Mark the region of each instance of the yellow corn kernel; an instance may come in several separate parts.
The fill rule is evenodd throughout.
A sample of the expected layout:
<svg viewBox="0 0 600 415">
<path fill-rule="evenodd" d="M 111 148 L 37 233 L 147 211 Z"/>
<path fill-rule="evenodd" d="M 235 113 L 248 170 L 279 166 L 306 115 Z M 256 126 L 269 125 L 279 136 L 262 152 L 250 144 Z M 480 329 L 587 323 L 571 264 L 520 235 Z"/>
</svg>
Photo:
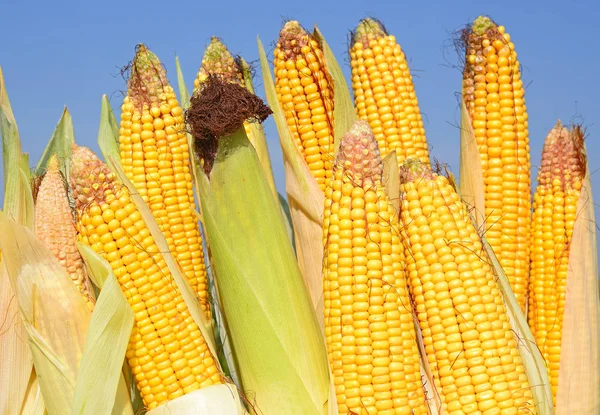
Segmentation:
<svg viewBox="0 0 600 415">
<path fill-rule="evenodd" d="M 485 216 L 486 220 L 485 235 L 503 268 L 522 310 L 525 311 L 529 274 L 531 206 L 530 152 L 528 130 L 528 118 L 524 97 L 524 90 L 519 61 L 512 41 L 502 26 L 498 26 L 491 19 L 482 16 L 476 19 L 471 27 L 465 30 L 466 59 L 463 76 L 463 97 L 471 118 L 483 169 Z"/>
<path fill-rule="evenodd" d="M 531 263 L 528 312 L 529 324 L 536 339 L 536 343 L 547 363 L 553 396 L 555 402 L 559 382 L 560 356 L 565 303 L 569 253 L 570 244 L 577 212 L 576 211 L 586 167 L 586 157 L 583 151 L 583 134 L 580 126 L 568 131 L 560 122 L 549 132 L 544 145 L 540 169 L 538 175 L 538 186 L 534 195 L 531 240 Z"/>
<path fill-rule="evenodd" d="M 352 72 L 352 86 L 354 93 L 355 110 L 359 118 L 368 121 L 377 140 L 382 158 L 395 149 L 399 165 L 407 158 L 417 158 L 429 164 L 429 155 L 422 118 L 417 99 L 412 78 L 405 55 L 394 36 L 388 34 L 381 23 L 371 18 L 362 19 L 353 33 L 350 54 L 350 61 Z"/>
<path fill-rule="evenodd" d="M 135 314 L 135 322 L 126 355 L 146 407 L 151 409 L 165 403 L 172 398 L 204 386 L 222 383 L 221 375 L 201 333 L 188 310 L 165 261 L 140 214 L 131 198 L 128 189 L 115 180 L 115 175 L 88 148 L 73 146 L 70 178 L 76 205 L 79 239 L 85 243 L 95 236 L 101 241 L 90 246 L 107 260 L 109 255 L 115 256 L 110 264 L 127 299 Z M 107 221 L 119 223 L 111 233 Z M 125 239 L 125 243 L 115 241 L 115 233 Z M 93 227 L 84 226 L 85 223 L 96 223 Z M 131 254 L 136 255 L 136 260 L 130 261 Z M 184 347 L 191 343 L 195 347 Z"/>
<path fill-rule="evenodd" d="M 366 121 L 357 121 L 342 140 L 331 180 L 326 189 L 324 225 L 324 291 L 326 343 L 337 396 L 339 414 L 384 412 L 427 414 L 420 372 L 420 360 L 404 268 L 404 256 L 398 228 L 397 214 L 389 201 L 382 183 L 383 166 L 376 141 Z"/>
<path fill-rule="evenodd" d="M 444 410 L 450 413 L 500 413 L 502 408 L 518 408 L 529 413 L 536 413 L 531 390 L 520 356 L 515 336 L 512 332 L 503 298 L 480 238 L 465 206 L 446 177 L 433 173 L 428 166 L 417 160 L 408 159 L 400 169 L 401 220 L 408 274 L 409 289 L 418 314 L 419 324 L 423 334 L 423 341 L 436 386 L 440 392 Z"/>
<path fill-rule="evenodd" d="M 332 80 L 326 68 L 322 49 L 318 42 L 295 21 L 288 21 L 281 30 L 274 54 L 275 77 L 277 98 L 285 115 L 291 133 L 310 170 L 321 189 L 325 189 L 326 180 L 331 177 L 334 157 L 333 118 L 333 89 Z"/>
<path fill-rule="evenodd" d="M 195 206 L 190 165 L 190 152 L 185 132 L 183 111 L 177 100 L 175 93 L 168 82 L 164 68 L 156 56 L 143 45 L 138 45 L 132 66 L 127 95 L 122 106 L 120 137 L 120 153 L 123 170 L 150 208 L 161 230 L 164 234 L 170 249 L 196 293 L 207 318 L 210 322 L 210 309 L 208 295 L 208 286 L 201 235 L 195 213 Z"/>
</svg>

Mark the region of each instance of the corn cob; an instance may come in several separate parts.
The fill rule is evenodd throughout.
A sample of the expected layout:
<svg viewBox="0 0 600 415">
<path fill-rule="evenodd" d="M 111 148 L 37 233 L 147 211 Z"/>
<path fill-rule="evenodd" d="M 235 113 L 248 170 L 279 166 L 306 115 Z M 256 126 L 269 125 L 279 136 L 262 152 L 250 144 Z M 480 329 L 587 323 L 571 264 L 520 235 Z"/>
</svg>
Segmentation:
<svg viewBox="0 0 600 415">
<path fill-rule="evenodd" d="M 340 414 L 359 413 L 379 414 L 406 413 L 427 414 L 420 372 L 420 360 L 404 268 L 403 248 L 400 240 L 397 215 L 389 201 L 382 183 L 383 167 L 376 141 L 367 122 L 358 120 L 342 140 L 333 173 L 333 177 L 326 189 L 324 228 L 325 263 L 324 270 L 325 328 L 328 355 L 333 375 Z"/>
<path fill-rule="evenodd" d="M 355 100 L 355 109 L 359 118 L 368 121 L 377 140 L 382 158 L 395 149 L 399 165 L 407 158 L 417 158 L 429 164 L 429 156 L 422 119 L 409 67 L 403 51 L 393 35 L 389 35 L 381 23 L 369 18 L 360 21 L 356 29 L 352 34 L 352 43 L 350 51 L 352 76 L 352 84 Z"/>
<path fill-rule="evenodd" d="M 485 189 L 484 195 L 486 226 L 486 237 L 499 260 L 521 307 L 525 311 L 529 268 L 531 205 L 530 153 L 528 130 L 528 117 L 525 104 L 523 83 L 514 45 L 504 27 L 497 25 L 487 17 L 478 17 L 464 35 L 466 46 L 466 59 L 463 77 L 463 95 L 472 123 L 479 150 Z"/>
<path fill-rule="evenodd" d="M 400 170 L 401 218 L 405 243 L 409 286 L 422 333 L 425 350 L 433 375 L 435 385 L 441 393 L 443 408 L 448 414 L 503 414 L 534 413 L 532 393 L 509 321 L 506 309 L 496 278 L 482 245 L 481 240 L 465 206 L 446 177 L 435 174 L 422 162 L 408 159 Z"/>
<path fill-rule="evenodd" d="M 558 378 L 560 366 L 560 355 L 566 291 L 569 249 L 577 212 L 576 211 L 585 173 L 586 159 L 583 149 L 583 136 L 580 126 L 569 131 L 559 122 L 548 134 L 543 148 L 541 166 L 538 175 L 538 185 L 534 198 L 534 209 L 532 227 L 531 279 L 529 289 L 529 324 L 536 338 L 536 342 L 547 362 L 553 395 L 555 402 L 558 386 Z"/>
<path fill-rule="evenodd" d="M 35 202 L 34 219 L 34 227 L 36 236 L 47 246 L 67 272 L 73 282 L 79 290 L 91 311 L 95 303 L 94 290 L 79 252 L 76 245 L 77 237 L 77 230 L 75 224 L 75 220 L 68 197 L 66 184 L 59 170 L 57 158 L 53 156 L 48 164 L 48 168 L 40 182 Z"/>
<path fill-rule="evenodd" d="M 221 375 L 201 331 L 194 321 L 151 234 L 139 211 L 131 199 L 128 189 L 117 182 L 114 174 L 88 148 L 73 146 L 70 180 L 76 205 L 79 239 L 98 253 L 109 263 L 135 315 L 135 321 L 126 355 L 146 407 L 152 409 L 168 401 L 205 386 L 222 383 Z"/>
<path fill-rule="evenodd" d="M 120 136 L 120 152 L 123 169 L 153 213 L 171 251 L 196 292 L 206 316 L 210 320 L 207 279 L 201 237 L 196 217 L 190 166 L 190 153 L 184 126 L 183 112 L 166 77 L 166 72 L 157 57 L 143 45 L 138 45 L 132 66 L 127 95 L 122 106 Z"/>
<path fill-rule="evenodd" d="M 281 30 L 274 54 L 275 77 L 277 98 L 283 111 L 289 128 L 299 150 L 321 189 L 325 189 L 326 180 L 331 177 L 334 154 L 333 115 L 333 86 L 331 77 L 325 66 L 323 51 L 318 42 L 295 21 L 288 21 Z"/>
</svg>

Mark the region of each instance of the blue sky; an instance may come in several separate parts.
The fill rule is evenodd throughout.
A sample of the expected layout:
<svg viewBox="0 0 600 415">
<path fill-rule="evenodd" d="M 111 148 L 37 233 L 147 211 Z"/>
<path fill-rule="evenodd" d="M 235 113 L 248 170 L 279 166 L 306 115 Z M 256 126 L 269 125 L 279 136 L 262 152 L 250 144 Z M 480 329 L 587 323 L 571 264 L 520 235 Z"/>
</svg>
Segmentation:
<svg viewBox="0 0 600 415">
<path fill-rule="evenodd" d="M 179 55 L 187 84 L 191 87 L 205 47 L 213 34 L 221 37 L 232 52 L 241 54 L 248 61 L 257 61 L 256 35 L 260 36 L 268 51 L 272 50 L 283 21 L 288 18 L 299 20 L 306 28 L 318 24 L 349 77 L 347 46 L 349 32 L 363 16 L 373 16 L 382 20 L 390 32 L 395 35 L 409 58 L 433 156 L 448 163 L 457 175 L 459 134 L 456 126 L 459 115 L 456 96 L 461 86 L 461 73 L 453 66 L 459 61 L 450 41 L 453 32 L 480 14 L 487 14 L 506 27 L 511 36 L 524 69 L 523 77 L 527 86 L 526 101 L 529 113 L 534 185 L 544 137 L 557 120 L 583 122 L 589 135 L 587 145 L 592 170 L 600 169 L 600 83 L 597 69 L 600 64 L 600 46 L 596 40 L 600 5 L 597 1 L 511 1 L 493 2 L 471 1 L 312 1 L 216 1 L 138 2 L 105 0 L 96 2 L 78 1 L 6 1 L 2 6 L 0 61 L 25 151 L 30 152 L 32 163 L 37 161 L 66 104 L 72 113 L 77 142 L 98 151 L 96 142 L 102 93 L 107 94 L 118 114 L 126 86 L 118 69 L 132 59 L 136 43 L 145 42 L 166 65 L 171 82 L 175 85 L 174 55 Z M 267 120 L 266 128 L 278 190 L 284 193 L 284 178 L 281 153 L 273 120 Z M 600 200 L 599 172 L 593 176 L 596 200 Z M 254 84 L 260 96 L 264 96 L 262 81 L 258 76 Z"/>
</svg>

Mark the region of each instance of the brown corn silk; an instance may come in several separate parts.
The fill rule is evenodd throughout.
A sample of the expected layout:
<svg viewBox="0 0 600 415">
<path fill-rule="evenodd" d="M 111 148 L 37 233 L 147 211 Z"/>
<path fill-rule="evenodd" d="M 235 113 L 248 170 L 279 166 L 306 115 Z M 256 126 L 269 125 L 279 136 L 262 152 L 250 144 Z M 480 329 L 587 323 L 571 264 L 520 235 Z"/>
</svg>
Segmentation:
<svg viewBox="0 0 600 415">
<path fill-rule="evenodd" d="M 162 255 L 139 211 L 132 200 L 128 189 L 116 180 L 115 174 L 86 147 L 73 146 L 70 180 L 75 202 L 79 239 L 103 257 L 110 265 L 135 315 L 135 322 L 126 355 L 145 406 L 150 409 L 205 386 L 223 383 L 218 368 L 200 329 L 192 317 Z"/>
<path fill-rule="evenodd" d="M 122 106 L 120 131 L 119 135 L 121 163 L 126 176 L 134 185 L 150 208 L 167 242 L 170 249 L 196 293 L 207 318 L 210 322 L 210 306 L 208 296 L 208 285 L 200 232 L 196 216 L 190 165 L 190 151 L 185 131 L 183 111 L 166 77 L 166 71 L 157 57 L 143 45 L 137 45 L 134 61 L 131 64 L 127 95 Z"/>
<path fill-rule="evenodd" d="M 488 17 L 480 16 L 461 34 L 466 51 L 463 79 L 463 96 L 471 121 L 478 148 L 483 175 L 484 199 L 485 236 L 497 256 L 521 307 L 525 311 L 529 273 L 531 208 L 530 152 L 528 130 L 528 118 L 524 97 L 525 93 L 519 63 L 513 42 L 503 26 L 499 26 Z M 463 174 L 469 174 L 467 165 Z"/>
<path fill-rule="evenodd" d="M 51 158 L 48 168 L 40 182 L 35 202 L 34 215 L 34 228 L 36 236 L 40 239 L 53 254 L 64 268 L 91 310 L 93 309 L 95 302 L 94 290 L 79 252 L 76 245 L 77 237 L 77 230 L 67 191 L 67 185 L 58 167 L 58 161 L 56 155 Z"/>
<path fill-rule="evenodd" d="M 494 270 L 484 249 L 481 239 L 468 211 L 449 179 L 432 171 L 428 166 L 418 160 L 408 159 L 400 169 L 401 223 L 405 248 L 410 294 L 416 311 L 426 355 L 436 388 L 440 393 L 443 413 L 536 413 L 532 393 L 517 345 L 518 340 L 511 328 L 507 311 Z"/>
<path fill-rule="evenodd" d="M 281 30 L 274 54 L 274 65 L 276 92 L 277 98 L 282 109 L 289 129 L 298 149 L 302 155 L 321 190 L 325 189 L 326 179 L 331 178 L 334 156 L 333 99 L 333 81 L 326 67 L 322 48 L 317 40 L 296 21 L 288 21 Z"/>
<path fill-rule="evenodd" d="M 561 357 L 561 346 L 569 264 L 571 242 L 577 214 L 577 208 L 586 171 L 586 156 L 583 149 L 583 132 L 579 126 L 569 130 L 559 122 L 548 134 L 543 149 L 540 169 L 538 175 L 538 185 L 534 196 L 531 246 L 532 246 L 529 294 L 529 324 L 548 367 L 554 401 L 556 405 L 556 396 L 559 384 L 559 376 Z"/>
<path fill-rule="evenodd" d="M 377 140 L 382 158 L 395 149 L 399 165 L 407 158 L 417 158 L 429 164 L 429 155 L 422 118 L 412 78 L 406 57 L 395 37 L 387 32 L 381 23 L 371 18 L 366 18 L 361 20 L 352 35 L 350 58 L 355 109 L 359 118 L 368 121 Z"/>
<path fill-rule="evenodd" d="M 325 330 L 328 353 L 340 414 L 365 413 L 404 413 L 427 414 L 420 370 L 420 359 L 405 275 L 403 249 L 398 228 L 397 212 L 390 203 L 382 182 L 383 166 L 376 141 L 367 121 L 357 121 L 341 141 L 333 172 L 333 177 L 326 189 L 324 224 L 324 240 L 325 262 L 324 266 Z"/>
</svg>

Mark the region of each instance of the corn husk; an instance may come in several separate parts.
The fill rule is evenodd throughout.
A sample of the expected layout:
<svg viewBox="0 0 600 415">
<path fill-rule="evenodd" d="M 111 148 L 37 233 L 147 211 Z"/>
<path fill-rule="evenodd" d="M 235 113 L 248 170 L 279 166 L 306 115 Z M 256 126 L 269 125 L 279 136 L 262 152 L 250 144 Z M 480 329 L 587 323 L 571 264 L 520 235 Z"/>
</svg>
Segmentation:
<svg viewBox="0 0 600 415">
<path fill-rule="evenodd" d="M 546 368 L 545 362 L 536 344 L 535 339 L 529 328 L 526 317 L 520 307 L 503 270 L 496 256 L 483 235 L 482 237 L 483 245 L 494 268 L 498 279 L 498 283 L 505 302 L 511 326 L 515 334 L 521 358 L 526 370 L 538 414 L 554 414 L 550 382 Z M 463 200 L 471 210 L 471 216 L 476 226 L 482 231 L 485 210 L 483 203 L 483 183 L 482 174 L 476 174 L 481 168 L 478 151 L 467 109 L 463 100 L 461 108 L 461 127 L 460 132 L 461 154 L 460 183 L 457 190 Z M 451 175 L 450 180 L 456 185 L 455 178 Z"/>
<path fill-rule="evenodd" d="M 311 303 L 288 239 L 280 208 L 274 199 L 255 151 L 242 129 L 232 135 L 220 138 L 218 152 L 209 180 L 202 169 L 197 168 L 198 186 L 208 241 L 211 250 L 220 302 L 233 347 L 234 356 L 243 389 L 256 413 L 267 414 L 325 414 L 328 410 L 329 382 L 325 347 Z"/>
<path fill-rule="evenodd" d="M 0 414 L 41 414 L 45 409 L 27 340 L 27 335 L 10 280 L 5 268 L 2 250 L 0 248 L 0 322 L 0 375 Z M 20 164 L 27 164 L 27 157 L 21 153 L 21 146 L 18 128 L 12 110 L 6 89 L 1 66 L 0 69 L 0 134 L 2 139 L 4 189 L 4 212 L 22 224 L 33 225 L 33 205 L 28 207 L 32 209 L 27 213 L 27 207 L 22 202 L 28 196 L 20 194 L 24 174 L 21 173 Z"/>
<path fill-rule="evenodd" d="M 396 157 L 396 151 L 392 150 L 388 155 L 383 158 L 383 183 L 390 202 L 394 207 L 397 214 L 399 214 L 400 206 L 400 198 L 399 200 L 400 190 L 399 169 Z"/>
<path fill-rule="evenodd" d="M 556 415 L 585 414 L 600 414 L 600 311 L 598 256 L 596 235 L 597 231 L 591 185 L 591 173 L 588 165 L 586 169 L 586 175 L 577 206 L 577 215 L 571 240 L 568 264 L 565 305 L 563 324 L 558 388 L 556 402 Z"/>
<path fill-rule="evenodd" d="M 59 167 L 66 177 L 68 177 L 68 163 L 72 144 L 74 143 L 74 132 L 71 115 L 66 107 L 65 107 L 58 123 L 34 171 L 34 176 L 39 176 L 44 173 L 51 158 L 55 154 L 57 155 L 59 162 Z"/>
<path fill-rule="evenodd" d="M 103 95 L 101 105 L 101 118 L 98 135 L 98 143 L 105 160 L 110 156 L 116 161 L 120 160 L 119 140 L 119 128 L 114 113 L 107 95 Z"/>
<path fill-rule="evenodd" d="M 237 389 L 232 384 L 222 384 L 205 387 L 170 401 L 154 409 L 147 412 L 147 415 L 211 415 L 215 414 L 242 415 L 248 414 L 241 402 Z"/>
</svg>

